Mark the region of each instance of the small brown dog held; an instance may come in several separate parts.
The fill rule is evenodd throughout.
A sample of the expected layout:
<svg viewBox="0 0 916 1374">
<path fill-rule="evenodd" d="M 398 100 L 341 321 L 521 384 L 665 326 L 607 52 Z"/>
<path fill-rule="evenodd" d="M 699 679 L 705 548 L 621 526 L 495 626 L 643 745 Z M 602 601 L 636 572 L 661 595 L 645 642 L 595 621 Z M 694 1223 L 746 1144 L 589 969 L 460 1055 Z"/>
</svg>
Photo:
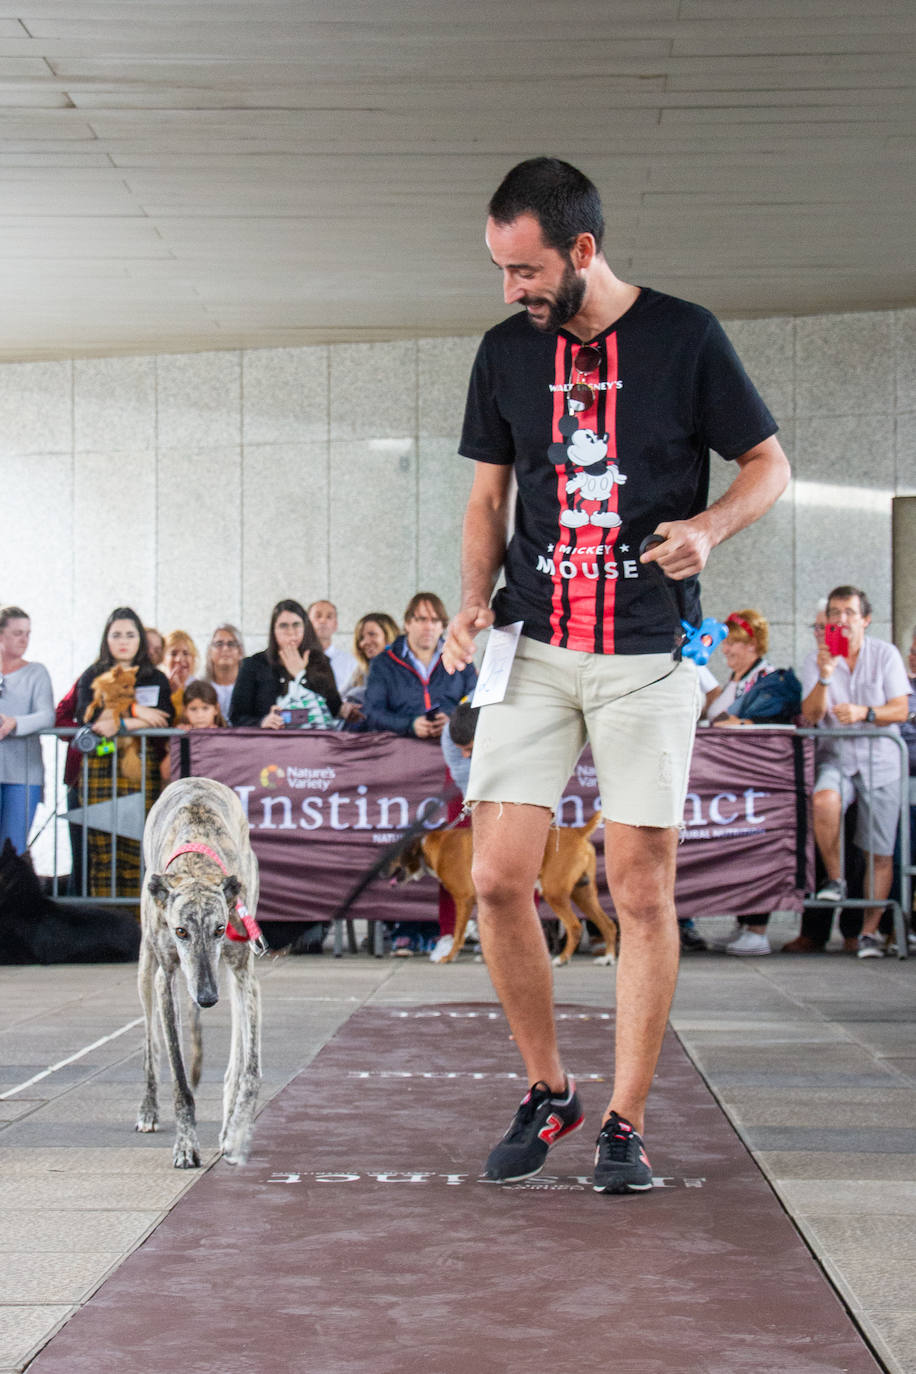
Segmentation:
<svg viewBox="0 0 916 1374">
<path fill-rule="evenodd" d="M 113 668 L 95 678 L 92 684 L 92 698 L 84 714 L 84 719 L 88 724 L 103 710 L 111 710 L 118 719 L 130 716 L 135 697 L 135 683 L 138 670 L 136 666 L 126 667 L 117 663 Z M 129 782 L 139 785 L 142 775 L 140 743 L 136 738 L 118 740 L 118 766 L 120 774 Z"/>
</svg>

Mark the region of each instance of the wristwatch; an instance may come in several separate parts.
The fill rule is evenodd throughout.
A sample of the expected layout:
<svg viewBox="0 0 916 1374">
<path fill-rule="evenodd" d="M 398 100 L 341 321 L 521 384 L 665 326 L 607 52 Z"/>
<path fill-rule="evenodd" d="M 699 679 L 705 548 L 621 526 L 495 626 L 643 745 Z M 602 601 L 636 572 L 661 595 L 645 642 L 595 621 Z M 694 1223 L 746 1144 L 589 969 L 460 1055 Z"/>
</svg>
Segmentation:
<svg viewBox="0 0 916 1374">
<path fill-rule="evenodd" d="M 866 713 L 865 721 L 869 724 L 876 724 L 876 712 L 873 707 L 869 707 Z"/>
</svg>

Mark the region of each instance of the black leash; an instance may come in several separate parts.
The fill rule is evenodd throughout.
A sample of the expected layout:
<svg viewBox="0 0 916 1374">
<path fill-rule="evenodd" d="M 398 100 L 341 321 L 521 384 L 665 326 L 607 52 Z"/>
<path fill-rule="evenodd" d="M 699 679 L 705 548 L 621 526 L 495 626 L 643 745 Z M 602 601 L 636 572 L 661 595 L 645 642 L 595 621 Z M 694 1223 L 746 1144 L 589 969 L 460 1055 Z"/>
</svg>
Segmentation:
<svg viewBox="0 0 916 1374">
<path fill-rule="evenodd" d="M 418 836 L 427 831 L 426 821 L 442 806 L 446 806 L 451 797 L 444 793 L 427 798 L 416 819 L 399 838 L 382 849 L 377 860 L 362 873 L 346 896 L 329 919 L 333 921 L 346 919 L 347 913 L 366 889 L 388 868 L 392 861 L 400 856 Z M 460 816 L 445 829 L 452 829 L 458 822 Z"/>
</svg>

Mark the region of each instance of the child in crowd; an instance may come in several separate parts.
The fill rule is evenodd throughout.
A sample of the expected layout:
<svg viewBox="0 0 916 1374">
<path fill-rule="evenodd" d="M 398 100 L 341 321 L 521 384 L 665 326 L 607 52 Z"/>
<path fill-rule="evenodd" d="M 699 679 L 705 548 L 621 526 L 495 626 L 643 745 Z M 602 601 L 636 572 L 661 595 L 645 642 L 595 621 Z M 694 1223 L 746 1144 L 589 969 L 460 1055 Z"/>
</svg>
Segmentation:
<svg viewBox="0 0 916 1374">
<path fill-rule="evenodd" d="M 462 794 L 462 799 L 466 795 L 473 743 L 480 708 L 476 708 L 471 705 L 471 698 L 467 695 L 460 702 L 453 713 L 441 736 L 441 747 L 449 774 Z"/>
<path fill-rule="evenodd" d="M 216 691 L 211 683 L 201 680 L 194 680 L 186 684 L 183 693 L 183 708 L 177 724 L 181 730 L 227 728 L 227 723 L 221 711 Z M 171 757 L 169 753 L 162 759 L 161 774 L 164 783 L 170 782 L 171 776 Z"/>
<path fill-rule="evenodd" d="M 181 728 L 194 729 L 227 728 L 227 723 L 221 711 L 216 690 L 209 681 L 195 680 L 185 685 L 183 710 L 178 723 Z"/>
</svg>

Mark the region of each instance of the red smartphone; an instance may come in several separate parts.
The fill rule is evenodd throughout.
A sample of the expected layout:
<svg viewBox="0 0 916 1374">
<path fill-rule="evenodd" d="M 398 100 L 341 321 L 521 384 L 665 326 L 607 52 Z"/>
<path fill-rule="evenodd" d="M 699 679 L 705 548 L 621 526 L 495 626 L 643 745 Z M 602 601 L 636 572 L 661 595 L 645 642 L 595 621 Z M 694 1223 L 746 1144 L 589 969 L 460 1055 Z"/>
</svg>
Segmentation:
<svg viewBox="0 0 916 1374">
<path fill-rule="evenodd" d="M 845 627 L 838 624 L 826 624 L 825 629 L 825 646 L 834 657 L 848 658 L 849 652 L 849 646 L 848 635 Z"/>
</svg>

